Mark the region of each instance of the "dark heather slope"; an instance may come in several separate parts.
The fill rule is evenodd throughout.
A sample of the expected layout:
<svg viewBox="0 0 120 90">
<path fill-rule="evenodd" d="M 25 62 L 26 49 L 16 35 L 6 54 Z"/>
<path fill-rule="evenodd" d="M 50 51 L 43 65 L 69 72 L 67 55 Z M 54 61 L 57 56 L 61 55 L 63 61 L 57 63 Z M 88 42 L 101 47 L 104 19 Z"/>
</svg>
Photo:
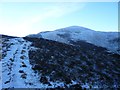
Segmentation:
<svg viewBox="0 0 120 90">
<path fill-rule="evenodd" d="M 0 50 L 3 50 L 1 51 L 5 53 L 0 53 L 0 59 L 2 59 L 6 56 L 7 52 L 8 51 L 10 50 L 6 50 L 2 48 L 4 47 L 8 48 L 14 43 L 9 44 L 4 42 L 10 41 L 8 40 L 14 38 L 19 38 L 15 36 L 11 36 L 0 34 L 0 42 L 1 46 L 0 47 L 1 49 Z"/>
<path fill-rule="evenodd" d="M 108 88 L 119 87 L 120 85 L 120 61 L 120 55 L 116 54 L 109 53 L 105 48 L 99 47 L 92 44 L 87 43 L 83 41 L 76 42 L 72 42 L 73 44 L 74 45 L 69 45 L 61 43 L 54 41 L 43 39 L 24 37 L 24 39 L 29 41 L 32 42 L 31 48 L 33 46 L 37 48 L 38 49 L 32 50 L 32 48 L 29 52 L 29 56 L 30 62 L 32 65 L 32 69 L 42 77 L 39 81 L 43 83 L 44 84 L 52 85 L 48 82 L 52 81 L 53 82 L 58 81 L 63 82 L 65 87 L 67 87 L 74 81 L 78 83 L 75 85 L 82 86 L 87 84 L 90 88 L 95 88 L 96 85 L 99 88 Z"/>
<path fill-rule="evenodd" d="M 3 39 L 9 39 L 13 38 L 17 38 L 19 37 L 13 36 L 4 35 L 0 34 L 0 37 Z"/>
</svg>

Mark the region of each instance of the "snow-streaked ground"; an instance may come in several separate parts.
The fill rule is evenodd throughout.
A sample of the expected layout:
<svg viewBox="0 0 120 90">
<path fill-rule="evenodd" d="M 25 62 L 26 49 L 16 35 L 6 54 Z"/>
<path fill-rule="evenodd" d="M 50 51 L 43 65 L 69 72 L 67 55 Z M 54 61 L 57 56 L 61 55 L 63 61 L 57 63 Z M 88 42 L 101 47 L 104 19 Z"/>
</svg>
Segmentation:
<svg viewBox="0 0 120 90">
<path fill-rule="evenodd" d="M 72 26 L 70 27 L 64 28 L 53 31 L 47 32 L 42 32 L 37 34 L 31 35 L 29 36 L 33 37 L 37 37 L 39 38 L 41 37 L 47 39 L 56 41 L 69 44 L 69 42 L 70 40 L 75 41 L 83 40 L 89 42 L 87 43 L 91 43 L 95 45 L 104 47 L 114 52 L 115 50 L 115 53 L 118 49 L 118 42 L 109 42 L 114 39 L 119 38 L 118 33 L 119 32 L 102 32 L 96 31 L 86 28 L 78 26 Z"/>
<path fill-rule="evenodd" d="M 2 89 L 2 64 L 1 60 L 2 56 L 2 38 L 0 36 L 0 90 Z"/>
<path fill-rule="evenodd" d="M 11 45 L 9 49 L 10 51 L 7 52 L 7 56 L 6 57 L 2 59 L 2 88 L 13 88 L 11 87 L 18 88 L 26 88 L 30 87 L 28 88 L 33 87 L 31 88 L 38 86 L 36 87 L 40 86 L 37 76 L 36 76 L 31 68 L 31 66 L 29 62 L 28 51 L 29 48 L 28 47 L 30 44 L 30 42 L 26 42 L 24 39 L 20 38 L 15 38 L 17 39 L 10 39 L 8 43 L 14 43 L 14 45 Z M 24 73 L 20 73 L 19 70 L 23 70 L 24 72 L 25 74 L 26 72 L 26 79 L 22 78 L 21 79 L 21 75 Z M 27 67 L 22 67 L 23 62 L 26 66 Z M 22 56 L 24 56 L 24 59 L 19 58 Z M 21 53 L 22 50 L 24 50 L 24 53 Z M 13 58 L 11 59 L 15 61 L 12 61 L 11 62 L 10 58 Z"/>
<path fill-rule="evenodd" d="M 32 51 L 39 49 L 35 47 L 31 47 L 31 42 L 27 41 L 22 38 L 12 38 L 14 39 L 9 39 L 9 41 L 6 41 L 7 45 L 9 45 L 8 49 L 7 47 L 3 47 L 3 51 L 7 50 L 6 55 L 0 62 L 0 72 L 3 72 L 1 73 L 0 74 L 0 81 L 3 81 L 1 82 L 0 83 L 0 85 L 2 85 L 0 88 L 54 88 L 59 86 L 61 87 L 65 87 L 65 83 L 63 82 L 58 81 L 52 82 L 49 77 L 47 77 L 48 81 L 51 85 L 49 87 L 48 84 L 44 84 L 40 82 L 40 78 L 41 78 L 40 74 L 34 72 L 32 68 L 32 64 L 31 66 L 30 62 L 28 54 L 29 56 L 29 50 L 34 50 Z M 85 84 L 81 84 L 81 87 L 86 88 L 90 88 L 90 84 L 86 83 Z M 78 84 L 80 83 L 76 81 L 72 81 L 72 83 L 66 85 L 68 86 L 68 87 L 72 85 Z M 94 88 L 98 88 L 98 86 L 91 86 Z M 20 72 L 21 71 L 23 72 Z"/>
<path fill-rule="evenodd" d="M 0 90 L 2 89 L 2 62 L 0 60 Z"/>
<path fill-rule="evenodd" d="M 36 48 L 32 47 L 28 47 L 32 44 L 30 42 L 26 41 L 22 38 L 15 38 L 13 39 L 9 39 L 9 41 L 5 42 L 10 44 L 13 43 L 8 49 L 6 48 L 4 48 L 8 51 L 7 52 L 6 56 L 0 61 L 0 72 L 2 72 L 0 76 L 0 80 L 1 80 L 0 84 L 1 86 L 0 88 L 54 88 L 60 86 L 60 87 L 64 87 L 64 83 L 62 82 L 58 82 L 60 81 L 52 82 L 50 81 L 48 82 L 52 85 L 50 86 L 46 85 L 48 84 L 42 84 L 40 81 L 40 75 L 37 74 L 39 73 L 34 73 L 34 70 L 33 72 L 32 67 L 29 61 L 28 51 L 32 49 L 32 50 L 36 50 Z M 22 74 L 26 74 L 26 78 L 22 78 L 21 76 Z M 23 72 L 24 73 L 20 73 L 19 70 L 22 70 Z M 23 64 L 27 66 L 26 67 L 22 67 Z M 74 82 L 71 85 L 77 84 Z M 19 58 L 22 56 L 24 56 L 24 58 Z M 49 80 L 49 77 L 47 77 L 48 79 Z M 25 52 L 22 52 L 23 51 Z"/>
</svg>

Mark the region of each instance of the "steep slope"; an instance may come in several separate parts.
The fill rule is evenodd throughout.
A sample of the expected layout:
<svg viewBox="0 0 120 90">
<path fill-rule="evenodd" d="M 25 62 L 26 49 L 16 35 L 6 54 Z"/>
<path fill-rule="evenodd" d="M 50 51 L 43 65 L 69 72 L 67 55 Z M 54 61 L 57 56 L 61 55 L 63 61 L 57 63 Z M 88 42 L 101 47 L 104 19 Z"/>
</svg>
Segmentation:
<svg viewBox="0 0 120 90">
<path fill-rule="evenodd" d="M 119 67 L 120 59 L 120 55 L 116 54 L 113 54 L 107 51 L 107 49 L 93 45 L 94 44 L 87 43 L 83 41 L 74 42 L 70 41 L 74 45 L 70 45 L 49 40 L 40 38 L 41 39 L 35 38 L 31 38 L 27 37 L 21 38 L 16 38 L 5 36 L 2 40 L 2 59 L 0 63 L 2 63 L 2 88 L 118 88 L 120 85 L 120 65 Z"/>
<path fill-rule="evenodd" d="M 55 86 L 53 83 L 61 83 L 62 81 L 63 87 L 69 87 L 73 85 L 74 84 L 78 85 L 79 87 L 86 88 L 107 88 L 107 87 L 111 88 L 115 87 L 119 87 L 120 81 L 119 74 L 120 66 L 119 68 L 120 59 L 120 55 L 116 54 L 109 53 L 105 48 L 100 47 L 81 41 L 77 42 L 77 44 L 78 44 L 79 42 L 80 46 L 74 46 L 65 44 L 43 39 L 31 38 L 26 37 L 25 39 L 32 42 L 32 46 L 36 47 L 36 50 L 30 50 L 29 52 L 29 56 L 30 60 L 33 70 L 34 70 L 40 74 L 41 78 L 40 77 L 40 82 L 44 84 L 48 84 L 50 86 L 54 85 Z M 76 42 L 72 42 L 72 43 L 76 43 Z M 61 86 L 62 85 L 58 86 L 61 87 Z"/>
<path fill-rule="evenodd" d="M 114 52 L 120 53 L 120 51 L 118 45 L 118 41 L 113 40 L 116 39 L 119 37 L 118 32 L 104 32 L 94 31 L 90 29 L 78 26 L 70 26 L 72 27 L 68 27 L 64 28 L 49 32 L 42 32 L 35 35 L 30 35 L 30 37 L 36 37 L 40 38 L 38 37 L 42 38 L 40 37 L 47 39 L 56 41 L 64 43 L 71 44 L 70 41 L 74 41 L 74 42 L 76 41 L 83 40 L 87 42 L 95 45 L 104 47 Z"/>
</svg>

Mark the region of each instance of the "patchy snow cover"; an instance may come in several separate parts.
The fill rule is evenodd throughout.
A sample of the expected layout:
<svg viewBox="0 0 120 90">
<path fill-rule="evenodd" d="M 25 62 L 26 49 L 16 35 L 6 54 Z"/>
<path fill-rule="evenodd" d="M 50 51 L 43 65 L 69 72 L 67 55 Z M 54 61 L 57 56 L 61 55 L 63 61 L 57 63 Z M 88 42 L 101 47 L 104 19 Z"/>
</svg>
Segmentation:
<svg viewBox="0 0 120 90">
<path fill-rule="evenodd" d="M 8 51 L 6 57 L 3 58 L 1 62 L 2 62 L 2 88 L 25 88 L 36 87 L 40 86 L 38 79 L 37 80 L 38 75 L 35 75 L 32 69 L 31 70 L 31 66 L 29 62 L 28 52 L 29 46 L 32 43 L 28 42 L 27 42 L 21 38 L 17 38 L 13 39 L 10 39 L 8 43 L 14 43 L 14 45 L 11 45 L 10 48 L 7 49 L 11 51 Z"/>
<path fill-rule="evenodd" d="M 0 60 L 0 90 L 2 89 L 2 62 Z"/>
<path fill-rule="evenodd" d="M 118 49 L 118 42 L 109 42 L 111 41 L 117 38 L 118 38 L 118 32 L 104 32 L 94 31 L 90 29 L 78 26 L 73 26 L 65 28 L 64 28 L 53 31 L 47 32 L 42 32 L 35 35 L 35 33 L 33 36 L 35 37 L 42 38 L 40 37 L 47 39 L 56 41 L 64 43 L 70 44 L 71 39 L 72 41 L 76 41 L 83 40 L 89 43 L 91 43 L 95 45 L 104 47 L 114 52 L 115 50 L 115 53 Z M 31 38 L 32 36 L 33 35 L 29 35 Z"/>
<path fill-rule="evenodd" d="M 50 81 L 50 77 L 47 77 L 48 81 L 51 84 L 43 84 L 40 80 L 42 76 L 41 73 L 36 72 L 32 69 L 32 65 L 30 64 L 29 55 L 28 57 L 29 53 L 30 55 L 29 50 L 35 51 L 40 48 L 35 47 L 33 46 L 29 46 L 33 43 L 25 40 L 27 39 L 19 38 L 11 38 L 13 39 L 8 39 L 8 40 L 4 42 L 3 48 L 1 52 L 6 54 L 2 60 L 0 62 L 0 72 L 2 72 L 2 74 L 0 74 L 0 85 L 3 85 L 0 88 L 54 88 L 59 86 L 60 87 L 65 87 L 65 83 L 61 81 L 56 81 L 54 82 Z M 90 84 L 86 83 L 80 83 L 81 87 L 84 88 L 90 88 Z M 68 84 L 67 83 L 67 87 L 69 87 L 73 85 L 79 84 L 79 82 L 77 81 L 73 81 L 72 79 L 72 82 Z M 92 87 L 94 88 L 98 88 L 98 86 L 93 85 Z M 86 65 L 86 62 L 82 62 L 82 65 Z M 83 56 L 85 56 L 87 58 L 84 53 L 83 52 Z M 85 74 L 82 75 L 85 76 Z M 117 87 L 116 85 L 115 87 Z M 40 44 L 41 46 L 41 43 Z M 88 59 L 89 61 L 89 58 Z M 96 69 L 96 66 L 95 67 Z"/>
<path fill-rule="evenodd" d="M 2 56 L 2 40 L 0 35 L 0 90 L 2 89 L 2 64 L 1 60 Z"/>
<path fill-rule="evenodd" d="M 9 44 L 13 44 L 11 45 L 7 48 L 3 47 L 3 48 L 7 50 L 6 56 L 0 61 L 0 72 L 2 72 L 0 76 L 0 82 L 1 80 L 0 84 L 1 86 L 0 88 L 54 88 L 59 86 L 60 87 L 64 87 L 64 83 L 62 82 L 58 82 L 60 81 L 53 82 L 49 80 L 49 77 L 47 77 L 51 86 L 49 86 L 46 84 L 42 84 L 40 81 L 40 75 L 37 74 L 39 73 L 35 73 L 32 69 L 32 67 L 29 61 L 28 51 L 32 49 L 32 50 L 36 50 L 38 48 L 32 47 L 30 47 L 31 43 L 31 42 L 26 41 L 22 38 L 12 38 L 14 39 L 10 39 L 5 43 Z M 73 81 L 71 85 L 77 84 Z"/>
</svg>

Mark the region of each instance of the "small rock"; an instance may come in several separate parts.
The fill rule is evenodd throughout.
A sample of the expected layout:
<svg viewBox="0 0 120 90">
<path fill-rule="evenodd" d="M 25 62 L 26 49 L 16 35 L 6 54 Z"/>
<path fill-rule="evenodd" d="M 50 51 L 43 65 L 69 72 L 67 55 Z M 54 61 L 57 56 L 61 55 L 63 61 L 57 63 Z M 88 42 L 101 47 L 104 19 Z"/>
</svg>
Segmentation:
<svg viewBox="0 0 120 90">
<path fill-rule="evenodd" d="M 21 78 L 26 79 L 27 74 L 25 73 L 21 75 Z"/>
<path fill-rule="evenodd" d="M 24 73 L 24 71 L 23 70 L 19 70 L 19 73 Z"/>
<path fill-rule="evenodd" d="M 5 84 L 9 83 L 11 81 L 6 81 Z"/>
</svg>

